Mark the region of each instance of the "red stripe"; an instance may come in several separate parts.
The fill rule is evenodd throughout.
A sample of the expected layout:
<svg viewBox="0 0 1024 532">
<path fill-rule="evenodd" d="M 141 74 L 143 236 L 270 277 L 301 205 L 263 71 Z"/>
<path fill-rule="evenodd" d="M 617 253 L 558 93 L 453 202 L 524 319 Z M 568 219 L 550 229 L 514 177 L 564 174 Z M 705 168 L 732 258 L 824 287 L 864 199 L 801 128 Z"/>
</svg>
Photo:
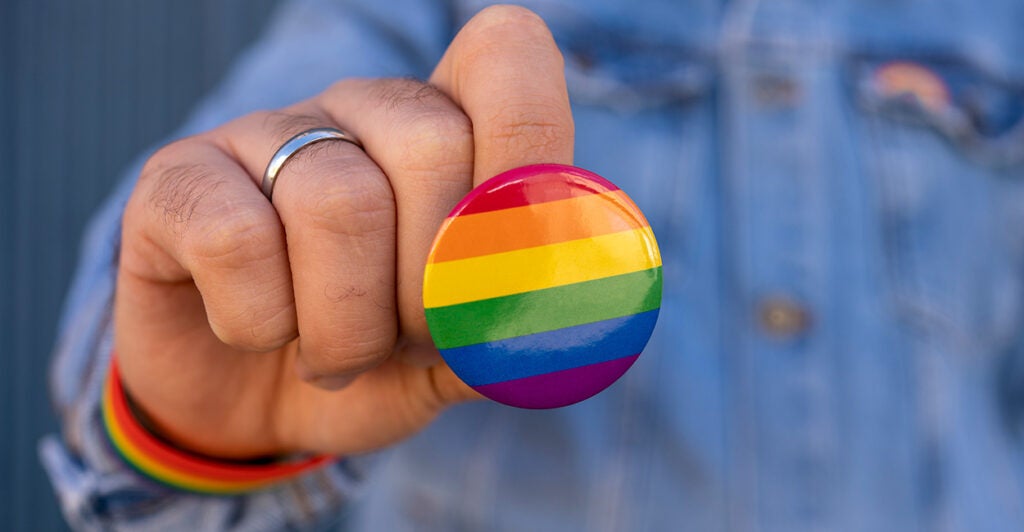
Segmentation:
<svg viewBox="0 0 1024 532">
<path fill-rule="evenodd" d="M 464 198 L 450 213 L 448 217 L 498 210 L 619 190 L 617 186 L 594 173 L 572 166 L 553 164 L 540 164 L 516 168 L 503 173 L 488 180 Z"/>
</svg>

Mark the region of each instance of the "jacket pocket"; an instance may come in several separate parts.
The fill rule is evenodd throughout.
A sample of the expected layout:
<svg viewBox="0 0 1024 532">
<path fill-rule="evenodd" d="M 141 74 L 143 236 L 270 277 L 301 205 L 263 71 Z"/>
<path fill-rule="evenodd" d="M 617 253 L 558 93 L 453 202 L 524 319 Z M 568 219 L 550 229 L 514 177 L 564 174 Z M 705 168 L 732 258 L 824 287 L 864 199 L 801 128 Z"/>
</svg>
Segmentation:
<svg viewBox="0 0 1024 532">
<path fill-rule="evenodd" d="M 970 60 L 952 57 L 918 56 L 860 56 L 852 60 L 852 91 L 857 107 L 864 168 L 876 191 L 885 280 L 890 284 L 897 316 L 915 334 L 973 360 L 1006 351 L 1024 324 L 1024 154 L 1024 87 L 1010 81 L 1014 77 L 985 71 Z"/>
</svg>

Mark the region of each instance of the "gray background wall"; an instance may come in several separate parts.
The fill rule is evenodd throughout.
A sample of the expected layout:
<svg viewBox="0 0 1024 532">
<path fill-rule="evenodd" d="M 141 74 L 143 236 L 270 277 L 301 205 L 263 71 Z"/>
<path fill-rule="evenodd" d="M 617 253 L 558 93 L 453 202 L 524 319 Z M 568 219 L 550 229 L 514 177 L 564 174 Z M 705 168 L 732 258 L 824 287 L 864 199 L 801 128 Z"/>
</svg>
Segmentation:
<svg viewBox="0 0 1024 532">
<path fill-rule="evenodd" d="M 277 0 L 0 0 L 0 530 L 49 530 L 63 527 L 53 494 L 36 457 L 36 444 L 41 435 L 57 429 L 46 395 L 45 372 L 54 337 L 56 320 L 76 257 L 78 240 L 84 224 L 132 156 L 169 133 L 198 98 L 215 84 L 237 53 L 256 36 Z"/>
</svg>

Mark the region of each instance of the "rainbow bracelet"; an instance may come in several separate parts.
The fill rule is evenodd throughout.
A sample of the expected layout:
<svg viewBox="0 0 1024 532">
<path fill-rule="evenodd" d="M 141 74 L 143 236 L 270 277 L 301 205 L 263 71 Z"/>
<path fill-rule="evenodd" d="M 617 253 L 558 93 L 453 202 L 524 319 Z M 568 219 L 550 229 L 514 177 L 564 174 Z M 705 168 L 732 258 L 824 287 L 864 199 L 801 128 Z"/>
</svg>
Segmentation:
<svg viewBox="0 0 1024 532">
<path fill-rule="evenodd" d="M 115 450 L 130 466 L 149 478 L 168 486 L 191 492 L 218 495 L 238 494 L 253 491 L 296 476 L 333 461 L 333 456 L 317 456 L 300 460 L 265 464 L 243 464 L 220 461 L 195 455 L 173 447 L 155 437 L 144 429 L 131 412 L 120 378 L 116 357 L 113 357 L 108 377 L 104 387 L 102 401 L 102 413 L 105 429 Z"/>
</svg>

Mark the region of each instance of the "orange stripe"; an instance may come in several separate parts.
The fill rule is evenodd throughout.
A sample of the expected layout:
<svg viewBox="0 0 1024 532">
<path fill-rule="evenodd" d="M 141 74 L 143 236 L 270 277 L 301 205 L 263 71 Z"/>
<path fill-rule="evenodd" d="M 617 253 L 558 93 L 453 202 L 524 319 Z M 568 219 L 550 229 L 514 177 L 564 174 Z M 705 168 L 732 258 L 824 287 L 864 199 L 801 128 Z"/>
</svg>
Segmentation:
<svg viewBox="0 0 1024 532">
<path fill-rule="evenodd" d="M 642 214 L 624 192 L 618 190 L 609 192 L 449 218 L 439 234 L 445 235 L 433 250 L 428 262 L 437 263 L 563 242 L 646 227 L 648 223 Z"/>
</svg>

